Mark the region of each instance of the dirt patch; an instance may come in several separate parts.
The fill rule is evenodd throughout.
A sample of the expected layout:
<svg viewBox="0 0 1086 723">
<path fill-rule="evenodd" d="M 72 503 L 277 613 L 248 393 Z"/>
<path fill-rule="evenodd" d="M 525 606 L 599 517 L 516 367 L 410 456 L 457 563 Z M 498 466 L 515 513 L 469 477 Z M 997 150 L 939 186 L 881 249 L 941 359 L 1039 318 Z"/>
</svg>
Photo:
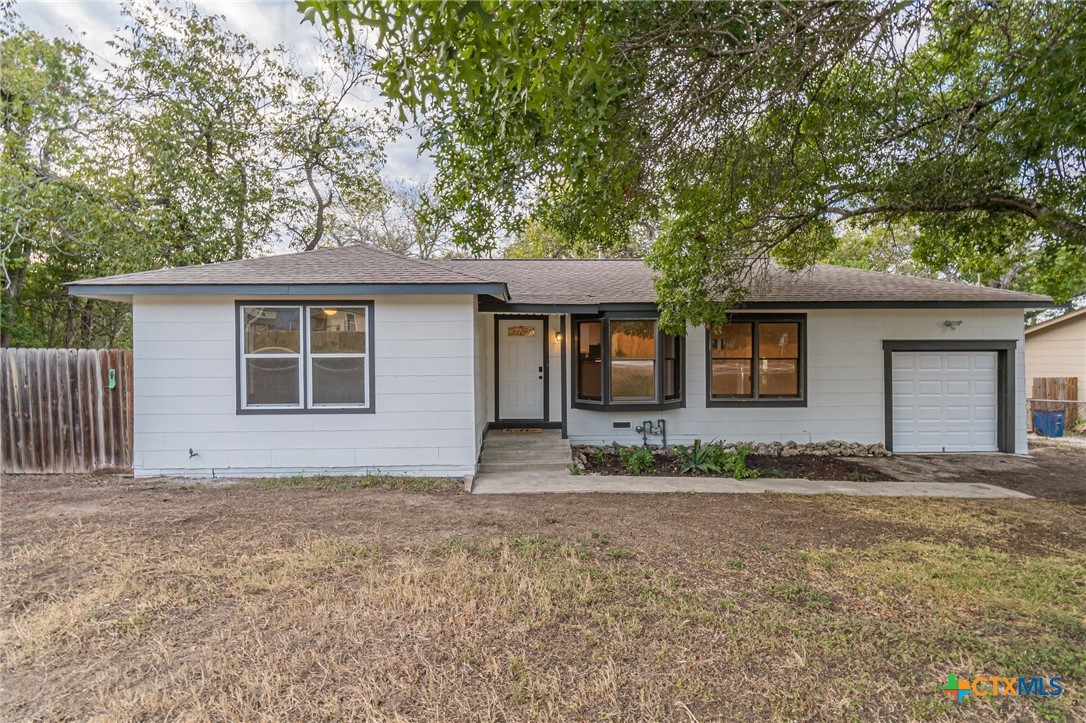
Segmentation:
<svg viewBox="0 0 1086 723">
<path fill-rule="evenodd" d="M 474 496 L 453 491 L 366 489 L 326 480 L 317 487 L 265 483 L 211 487 L 160 480 L 60 476 L 4 478 L 0 667 L 5 690 L 0 710 L 3 719 L 167 718 L 254 719 L 422 719 L 891 720 L 959 715 L 937 690 L 949 669 L 986 670 L 992 659 L 1029 660 L 1032 667 L 1064 673 L 1068 693 L 1048 717 L 1076 709 L 1086 683 L 1075 660 L 1086 641 L 1079 585 L 1085 573 L 1086 509 L 1040 500 L 981 501 L 770 495 L 594 495 Z M 1015 700 L 995 709 L 986 702 L 959 713 L 963 720 L 1036 719 L 1038 701 Z M 882 683 L 855 697 L 855 670 Z"/>
<path fill-rule="evenodd" d="M 885 471 L 854 458 L 832 457 L 824 457 L 808 455 L 799 455 L 791 457 L 776 457 L 760 455 L 753 455 L 747 458 L 747 466 L 768 475 L 799 479 L 839 481 L 897 481 L 894 476 Z"/>
<path fill-rule="evenodd" d="M 1031 455 L 1027 457 L 1002 454 L 908 455 L 872 460 L 872 466 L 902 481 L 923 481 L 978 483 L 990 484 L 1026 493 L 1039 498 L 1078 505 L 1086 505 L 1086 452 L 1064 447 L 1031 445 Z"/>
</svg>

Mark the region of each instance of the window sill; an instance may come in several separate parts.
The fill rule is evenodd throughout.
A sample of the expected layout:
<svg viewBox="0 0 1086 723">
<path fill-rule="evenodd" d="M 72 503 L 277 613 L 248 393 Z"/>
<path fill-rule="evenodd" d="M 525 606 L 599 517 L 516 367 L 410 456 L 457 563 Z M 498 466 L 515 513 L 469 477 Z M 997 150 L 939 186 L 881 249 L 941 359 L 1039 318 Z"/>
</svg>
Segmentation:
<svg viewBox="0 0 1086 723">
<path fill-rule="evenodd" d="M 376 412 L 373 406 L 362 408 L 311 408 L 313 409 L 301 408 L 292 409 L 286 408 L 239 408 L 235 411 L 237 415 L 287 415 L 310 414 L 372 414 Z"/>
<path fill-rule="evenodd" d="M 682 408 L 685 404 L 683 400 L 669 400 L 661 403 L 653 402 L 613 403 L 608 404 L 580 401 L 574 401 L 571 406 L 576 409 L 604 412 L 647 411 L 655 411 Z"/>
<path fill-rule="evenodd" d="M 710 408 L 718 407 L 721 408 L 766 407 L 807 407 L 807 399 L 715 399 L 709 398 L 705 405 Z"/>
</svg>

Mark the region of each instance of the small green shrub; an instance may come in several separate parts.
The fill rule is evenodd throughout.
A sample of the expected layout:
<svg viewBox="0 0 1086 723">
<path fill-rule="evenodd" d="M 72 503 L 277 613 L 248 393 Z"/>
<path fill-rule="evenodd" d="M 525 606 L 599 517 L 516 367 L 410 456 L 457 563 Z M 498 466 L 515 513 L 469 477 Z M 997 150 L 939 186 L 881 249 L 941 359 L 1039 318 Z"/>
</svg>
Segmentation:
<svg viewBox="0 0 1086 723">
<path fill-rule="evenodd" d="M 675 453 L 681 466 L 679 472 L 682 476 L 694 472 L 705 474 L 719 474 L 721 470 L 714 460 L 715 458 L 712 444 L 702 446 L 701 439 L 696 439 L 690 447 L 679 445 L 675 447 Z"/>
<path fill-rule="evenodd" d="M 749 444 L 741 446 L 733 450 L 726 449 L 722 440 L 710 443 L 706 448 L 710 462 L 718 468 L 720 474 L 738 479 L 747 479 L 759 476 L 759 471 L 746 467 L 746 459 L 751 453 L 753 448 Z"/>
<path fill-rule="evenodd" d="M 849 474 L 848 479 L 855 482 L 871 482 L 875 480 L 875 476 L 872 474 L 858 470 L 855 470 Z"/>
<path fill-rule="evenodd" d="M 652 454 L 651 450 L 645 447 L 617 447 L 617 453 L 627 474 L 634 475 L 640 475 L 652 473 L 656 470 L 656 461 Z"/>
<path fill-rule="evenodd" d="M 582 475 L 582 470 L 580 466 L 574 463 L 566 465 L 570 475 L 574 476 L 578 476 Z"/>
</svg>

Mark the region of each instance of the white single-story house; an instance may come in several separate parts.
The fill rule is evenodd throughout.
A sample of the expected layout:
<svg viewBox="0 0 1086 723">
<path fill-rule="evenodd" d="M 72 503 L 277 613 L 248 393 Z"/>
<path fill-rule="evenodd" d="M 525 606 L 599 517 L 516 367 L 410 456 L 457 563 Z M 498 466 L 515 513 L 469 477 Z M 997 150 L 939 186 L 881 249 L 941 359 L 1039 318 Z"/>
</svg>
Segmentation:
<svg viewBox="0 0 1086 723">
<path fill-rule="evenodd" d="M 1086 308 L 1082 308 L 1029 327 L 1025 331 L 1025 357 L 1027 397 L 1031 390 L 1034 379 L 1051 377 L 1064 378 L 1076 378 L 1078 386 L 1077 400 L 1086 401 Z"/>
<path fill-rule="evenodd" d="M 357 246 L 87 280 L 69 285 L 71 294 L 133 303 L 135 475 L 256 475 L 375 472 L 457 476 L 474 474 L 487 430 L 504 427 L 557 428 L 574 443 L 642 443 L 637 428 L 651 421 L 656 444 L 701 440 L 883 443 L 894 452 L 1026 452 L 1024 309 L 1050 306 L 1044 296 L 822 265 L 794 274 L 774 266 L 722 329 L 688 327 L 683 338 L 659 330 L 651 270 L 640 260 L 418 260 Z"/>
</svg>

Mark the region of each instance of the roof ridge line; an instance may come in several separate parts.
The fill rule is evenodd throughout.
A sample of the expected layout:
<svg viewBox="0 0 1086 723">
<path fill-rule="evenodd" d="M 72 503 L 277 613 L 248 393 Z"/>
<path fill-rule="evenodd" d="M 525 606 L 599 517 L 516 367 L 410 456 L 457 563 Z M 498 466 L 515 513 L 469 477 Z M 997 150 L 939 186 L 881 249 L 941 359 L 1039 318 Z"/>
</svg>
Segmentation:
<svg viewBox="0 0 1086 723">
<path fill-rule="evenodd" d="M 406 261 L 445 271 L 449 271 L 472 281 L 486 283 L 493 283 L 495 282 L 458 271 L 444 268 L 432 260 L 408 257 L 388 250 L 379 248 L 368 244 L 355 244 L 358 246 Z"/>
</svg>

